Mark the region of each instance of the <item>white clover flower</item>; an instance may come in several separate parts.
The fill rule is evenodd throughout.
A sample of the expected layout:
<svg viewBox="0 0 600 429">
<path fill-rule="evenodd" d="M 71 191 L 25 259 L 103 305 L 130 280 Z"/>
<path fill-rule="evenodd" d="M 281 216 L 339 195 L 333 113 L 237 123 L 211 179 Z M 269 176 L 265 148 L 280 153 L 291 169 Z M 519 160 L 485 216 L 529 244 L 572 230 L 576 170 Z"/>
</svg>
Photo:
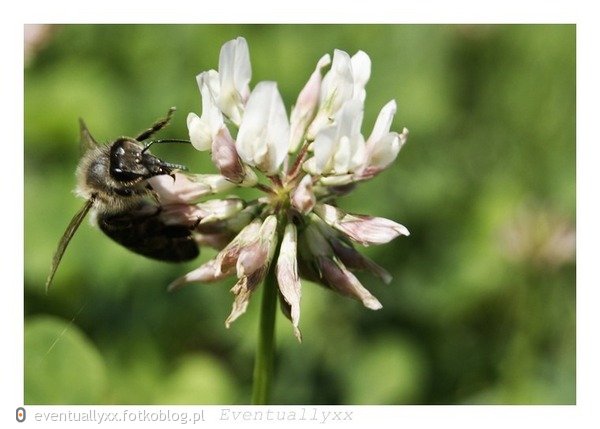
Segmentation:
<svg viewBox="0 0 600 429">
<path fill-rule="evenodd" d="M 176 176 L 157 179 L 154 191 L 164 206 L 163 221 L 191 225 L 197 241 L 221 249 L 216 257 L 172 283 L 168 289 L 173 290 L 194 282 L 212 282 L 229 277 L 238 278 L 232 289 L 235 298 L 226 327 L 245 312 L 251 297 L 263 280 L 271 278 L 276 284 L 282 310 L 292 323 L 294 334 L 301 339 L 299 327 L 302 278 L 314 281 L 334 291 L 357 300 L 369 309 L 378 310 L 383 306 L 360 282 L 353 272 L 364 269 L 388 283 L 392 280 L 389 273 L 357 250 L 354 243 L 366 246 L 386 243 L 402 235 L 409 235 L 407 228 L 391 220 L 373 216 L 349 214 L 337 207 L 336 199 L 352 190 L 355 185 L 376 176 L 393 162 L 407 139 L 408 129 L 398 133 L 391 129 L 397 105 L 393 99 L 382 108 L 367 140 L 361 132 L 366 88 L 371 72 L 371 59 L 361 50 L 352 57 L 342 50 L 334 50 L 332 61 L 328 54 L 321 57 L 297 99 L 289 122 L 283 101 L 275 82 L 259 82 L 251 92 L 249 85 L 251 74 L 247 42 L 242 37 L 225 43 L 221 50 L 218 73 L 213 70 L 197 75 L 202 99 L 202 117 L 190 113 L 188 120 L 189 135 L 197 150 L 210 150 L 212 159 L 219 174 Z M 237 186 L 250 186 L 264 192 L 263 196 L 250 201 L 229 197 L 205 201 L 201 200 Z M 322 71 L 330 64 L 330 68 L 322 78 Z"/>
</svg>

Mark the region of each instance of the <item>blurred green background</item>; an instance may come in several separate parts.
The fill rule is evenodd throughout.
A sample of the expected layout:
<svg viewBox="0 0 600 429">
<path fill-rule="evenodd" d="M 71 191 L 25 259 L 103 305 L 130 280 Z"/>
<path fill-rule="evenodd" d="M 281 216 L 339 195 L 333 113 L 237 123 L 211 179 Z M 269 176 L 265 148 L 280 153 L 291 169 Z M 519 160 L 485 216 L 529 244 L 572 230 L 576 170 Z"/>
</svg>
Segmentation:
<svg viewBox="0 0 600 429">
<path fill-rule="evenodd" d="M 370 55 L 373 65 L 367 95 L 363 133 L 368 135 L 381 106 L 392 98 L 399 103 L 393 129 L 410 128 L 410 139 L 391 168 L 338 203 L 349 212 L 382 215 L 408 226 L 412 236 L 362 250 L 394 274 L 389 287 L 368 276 L 358 276 L 385 307 L 376 313 L 309 283 L 304 283 L 301 326 L 305 341 L 297 344 L 288 321 L 279 314 L 277 329 L 277 364 L 273 403 L 284 404 L 574 404 L 575 395 L 575 25 L 497 25 L 493 26 L 367 25 L 66 25 L 42 28 L 26 26 L 25 105 L 25 400 L 27 404 L 241 404 L 249 403 L 260 297 L 252 299 L 248 312 L 228 330 L 223 326 L 232 302 L 231 281 L 213 285 L 194 285 L 170 295 L 165 285 L 215 254 L 205 249 L 199 262 L 181 265 L 153 262 L 122 249 L 85 221 L 66 252 L 51 291 L 45 295 L 44 284 L 58 240 L 82 201 L 73 196 L 75 168 L 79 158 L 77 118 L 84 117 L 96 139 L 107 142 L 121 135 L 136 135 L 173 106 L 178 108 L 174 121 L 160 136 L 186 138 L 186 113 L 200 111 L 200 98 L 194 75 L 217 66 L 222 43 L 240 35 L 249 41 L 253 71 L 252 86 L 262 80 L 276 80 L 289 109 L 321 55 L 338 47 L 352 54 L 361 48 Z M 154 149 L 155 153 L 199 172 L 214 172 L 208 154 L 173 146 Z"/>
</svg>

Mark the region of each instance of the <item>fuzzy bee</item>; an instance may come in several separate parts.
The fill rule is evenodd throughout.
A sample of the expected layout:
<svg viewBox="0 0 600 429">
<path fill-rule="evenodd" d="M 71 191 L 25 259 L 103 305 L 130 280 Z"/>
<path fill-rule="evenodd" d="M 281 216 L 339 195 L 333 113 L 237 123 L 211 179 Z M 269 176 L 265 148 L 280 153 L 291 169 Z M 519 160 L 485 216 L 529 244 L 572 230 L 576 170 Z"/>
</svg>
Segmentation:
<svg viewBox="0 0 600 429">
<path fill-rule="evenodd" d="M 100 145 L 91 135 L 84 122 L 80 118 L 80 137 L 84 152 L 76 171 L 77 181 L 76 194 L 87 201 L 71 220 L 59 243 L 53 258 L 51 270 L 46 282 L 46 290 L 49 287 L 68 244 L 88 212 L 92 214 L 92 220 L 108 237 L 132 251 L 146 257 L 169 262 L 181 262 L 195 259 L 199 254 L 200 250 L 192 234 L 192 226 L 167 223 L 160 217 L 161 205 L 148 180 L 154 176 L 171 175 L 175 181 L 174 171 L 187 169 L 180 165 L 167 163 L 149 153 L 150 146 L 157 143 L 190 143 L 185 140 L 168 139 L 145 141 L 168 124 L 175 109 L 170 108 L 166 117 L 158 121 L 134 138 L 128 137 L 120 137 L 108 145 Z"/>
</svg>

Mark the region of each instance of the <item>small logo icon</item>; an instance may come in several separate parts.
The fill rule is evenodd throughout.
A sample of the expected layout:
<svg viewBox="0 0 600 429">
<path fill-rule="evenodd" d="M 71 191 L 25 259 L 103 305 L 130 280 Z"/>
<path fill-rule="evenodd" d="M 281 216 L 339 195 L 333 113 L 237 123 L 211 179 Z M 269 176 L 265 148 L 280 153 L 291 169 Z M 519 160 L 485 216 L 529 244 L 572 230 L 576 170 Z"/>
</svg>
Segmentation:
<svg viewBox="0 0 600 429">
<path fill-rule="evenodd" d="M 16 418 L 17 422 L 24 422 L 26 418 L 26 410 L 22 407 L 18 407 L 16 410 Z"/>
</svg>

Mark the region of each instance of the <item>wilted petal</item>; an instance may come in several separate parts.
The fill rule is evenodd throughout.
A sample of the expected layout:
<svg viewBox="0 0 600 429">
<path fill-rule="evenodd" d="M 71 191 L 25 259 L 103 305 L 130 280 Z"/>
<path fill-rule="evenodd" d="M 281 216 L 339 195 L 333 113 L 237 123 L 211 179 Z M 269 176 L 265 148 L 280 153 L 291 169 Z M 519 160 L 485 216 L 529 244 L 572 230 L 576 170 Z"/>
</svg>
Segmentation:
<svg viewBox="0 0 600 429">
<path fill-rule="evenodd" d="M 290 118 L 290 137 L 289 152 L 295 152 L 302 141 L 308 125 L 313 118 L 319 102 L 322 78 L 321 75 L 321 69 L 327 66 L 331 63 L 331 58 L 329 54 L 326 54 L 318 61 L 317 66 L 299 95 L 296 103 L 292 110 Z"/>
<path fill-rule="evenodd" d="M 256 167 L 270 176 L 275 173 L 288 153 L 289 139 L 289 124 L 284 104 L 275 82 L 260 82 L 252 92 L 248 101 L 243 121 L 238 132 L 236 143 L 236 148 L 239 155 L 246 164 Z"/>
<path fill-rule="evenodd" d="M 238 281 L 231 290 L 235 297 L 231 313 L 224 323 L 228 329 L 234 321 L 246 311 L 249 301 L 251 295 L 256 289 L 265 276 L 266 272 L 265 270 L 258 270 L 248 276 L 244 276 L 238 280 Z"/>
<path fill-rule="evenodd" d="M 381 279 L 384 283 L 388 284 L 391 282 L 392 278 L 391 274 L 386 270 L 367 257 L 358 252 L 352 245 L 341 240 L 333 237 L 329 240 L 335 254 L 346 267 L 352 270 L 366 270 L 370 272 Z"/>
<path fill-rule="evenodd" d="M 224 44 L 221 49 L 219 59 L 219 67 L 220 89 L 218 104 L 221 110 L 230 118 L 232 122 L 239 126 L 242 120 L 242 116 L 244 112 L 244 105 L 249 93 L 249 84 L 251 77 L 251 68 L 248 45 L 246 41 L 243 37 L 239 37 Z"/>
<path fill-rule="evenodd" d="M 259 231 L 257 240 L 243 247 L 240 251 L 236 265 L 237 274 L 238 278 L 249 275 L 259 269 L 265 269 L 269 264 L 274 252 L 277 242 L 276 238 L 277 220 L 275 215 L 270 215 L 264 221 Z"/>
<path fill-rule="evenodd" d="M 198 282 L 205 283 L 209 283 L 217 281 L 232 275 L 235 271 L 233 267 L 229 267 L 229 269 L 225 271 L 218 270 L 218 263 L 215 258 L 202 265 L 198 268 L 175 280 L 168 287 L 168 291 L 172 292 L 178 290 L 188 284 Z"/>
<path fill-rule="evenodd" d="M 325 256 L 329 257 L 334 255 L 328 241 L 318 226 L 316 219 L 319 219 L 314 214 L 310 214 L 308 218 L 312 220 L 306 227 L 301 235 L 301 241 L 302 247 L 300 251 L 305 259 L 309 260 L 319 256 Z"/>
<path fill-rule="evenodd" d="M 284 315 L 289 321 L 293 323 L 291 312 L 291 307 L 289 303 L 288 303 L 280 292 L 278 295 L 279 297 L 280 308 Z M 293 326 L 294 335 L 301 344 L 302 341 L 302 335 L 301 331 L 297 326 Z"/>
<path fill-rule="evenodd" d="M 236 236 L 216 257 L 217 264 L 216 266 L 218 270 L 228 271 L 231 266 L 235 269 L 237 260 L 242 249 L 250 244 L 255 242 L 258 240 L 261 223 L 260 219 L 256 219 L 242 229 Z"/>
<path fill-rule="evenodd" d="M 295 225 L 291 223 L 286 225 L 278 259 L 277 261 L 276 272 L 279 289 L 281 294 L 290 307 L 290 316 L 296 337 L 301 341 L 301 337 L 299 329 L 301 288 L 301 283 L 298 275 L 297 260 L 297 234 Z"/>
<path fill-rule="evenodd" d="M 345 295 L 358 300 L 362 302 L 364 306 L 370 309 L 375 310 L 382 308 L 381 304 L 360 282 L 341 262 L 321 256 L 318 260 L 318 264 L 322 274 L 322 278 L 329 287 Z"/>
<path fill-rule="evenodd" d="M 371 244 L 381 244 L 386 243 L 401 235 L 409 236 L 409 231 L 402 225 L 388 219 L 363 215 L 355 215 L 347 214 L 335 207 L 327 204 L 317 204 L 314 209 L 315 213 L 328 224 L 345 234 L 353 240 L 367 246 Z"/>
</svg>

